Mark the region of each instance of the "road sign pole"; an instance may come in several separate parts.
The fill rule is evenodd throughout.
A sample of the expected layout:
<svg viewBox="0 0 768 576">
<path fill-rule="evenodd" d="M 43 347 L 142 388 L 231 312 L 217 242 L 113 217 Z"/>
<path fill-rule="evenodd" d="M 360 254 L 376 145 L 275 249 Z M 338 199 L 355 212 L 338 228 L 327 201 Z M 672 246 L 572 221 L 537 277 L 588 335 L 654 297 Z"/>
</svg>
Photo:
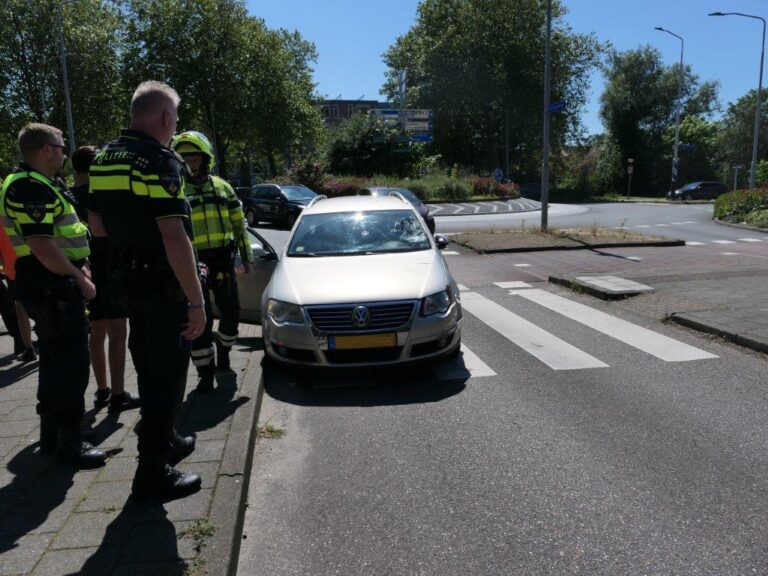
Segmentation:
<svg viewBox="0 0 768 576">
<path fill-rule="evenodd" d="M 549 181 L 549 147 L 550 113 L 549 109 L 550 99 L 551 38 L 552 27 L 551 16 L 551 0 L 547 0 L 546 13 L 546 23 L 547 27 L 546 36 L 545 61 L 544 84 L 543 127 L 543 154 L 542 177 L 541 202 L 541 230 L 547 233 L 548 225 L 548 203 Z"/>
</svg>

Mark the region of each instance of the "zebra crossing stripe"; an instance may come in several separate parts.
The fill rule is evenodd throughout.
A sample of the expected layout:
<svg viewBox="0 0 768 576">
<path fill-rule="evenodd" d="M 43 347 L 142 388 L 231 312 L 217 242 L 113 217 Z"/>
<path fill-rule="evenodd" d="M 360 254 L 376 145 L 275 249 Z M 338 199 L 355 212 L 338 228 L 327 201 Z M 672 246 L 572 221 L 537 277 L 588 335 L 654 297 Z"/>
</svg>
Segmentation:
<svg viewBox="0 0 768 576">
<path fill-rule="evenodd" d="M 463 309 L 477 318 L 518 346 L 555 370 L 571 370 L 589 368 L 607 367 L 608 365 L 501 306 L 475 292 L 463 292 L 461 296 Z"/>
<path fill-rule="evenodd" d="M 735 241 L 725 240 L 714 240 L 713 243 L 720 244 L 733 244 L 737 243 Z"/>
<path fill-rule="evenodd" d="M 750 243 L 758 242 L 762 242 L 762 240 L 757 238 L 740 238 L 739 241 L 746 242 L 752 242 Z"/>
<path fill-rule="evenodd" d="M 686 241 L 686 243 L 684 243 L 688 246 L 701 246 L 705 245 L 705 244 L 701 242 L 691 241 Z"/>
<path fill-rule="evenodd" d="M 461 346 L 462 357 L 449 362 L 440 363 L 432 367 L 432 371 L 440 380 L 452 380 L 495 376 L 498 375 L 463 343 Z"/>
<path fill-rule="evenodd" d="M 515 294 L 547 308 L 640 350 L 668 362 L 679 362 L 714 358 L 718 356 L 602 312 L 590 307 L 540 289 L 516 291 Z"/>
</svg>

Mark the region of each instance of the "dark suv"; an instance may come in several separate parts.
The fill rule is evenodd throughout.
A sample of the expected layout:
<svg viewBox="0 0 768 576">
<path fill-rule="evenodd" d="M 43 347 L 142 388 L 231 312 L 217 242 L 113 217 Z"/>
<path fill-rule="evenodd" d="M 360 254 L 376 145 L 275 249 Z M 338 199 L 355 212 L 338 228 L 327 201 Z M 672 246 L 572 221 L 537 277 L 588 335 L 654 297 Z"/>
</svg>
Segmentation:
<svg viewBox="0 0 768 576">
<path fill-rule="evenodd" d="M 306 186 L 298 184 L 282 184 L 266 183 L 253 186 L 242 200 L 244 213 L 249 226 L 255 226 L 261 221 L 267 221 L 291 228 L 304 207 L 318 195 Z"/>
<path fill-rule="evenodd" d="M 667 197 L 673 200 L 715 199 L 720 195 L 728 191 L 728 187 L 722 183 L 713 181 L 703 181 L 701 182 L 695 182 L 687 184 L 681 188 L 668 192 Z"/>
</svg>

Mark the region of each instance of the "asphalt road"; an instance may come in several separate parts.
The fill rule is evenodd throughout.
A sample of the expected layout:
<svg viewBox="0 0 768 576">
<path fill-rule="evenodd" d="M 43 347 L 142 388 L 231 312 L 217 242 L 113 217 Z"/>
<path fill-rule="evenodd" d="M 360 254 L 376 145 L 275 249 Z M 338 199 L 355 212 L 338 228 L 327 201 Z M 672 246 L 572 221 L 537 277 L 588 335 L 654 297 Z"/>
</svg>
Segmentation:
<svg viewBox="0 0 768 576">
<path fill-rule="evenodd" d="M 239 574 L 303 575 L 421 574 L 434 575 L 501 574 L 768 574 L 768 476 L 765 357 L 661 321 L 665 314 L 698 305 L 687 297 L 686 275 L 718 271 L 718 289 L 701 292 L 714 303 L 727 301 L 728 281 L 743 282 L 737 274 L 751 274 L 758 286 L 768 267 L 768 242 L 739 242 L 737 254 L 709 241 L 699 246 L 481 256 L 462 251 L 446 257 L 457 281 L 465 287 L 464 357 L 457 364 L 409 370 L 334 374 L 301 382 L 282 369 L 267 371 L 261 420 L 285 431 L 283 439 L 261 439 L 256 448 Z M 660 291 L 628 300 L 608 303 L 546 283 L 552 272 L 607 271 L 613 274 L 653 279 Z M 529 286 L 510 289 L 506 282 L 526 282 Z M 537 332 L 538 347 L 527 341 Z M 650 210 L 641 222 L 660 214 Z"/>
</svg>

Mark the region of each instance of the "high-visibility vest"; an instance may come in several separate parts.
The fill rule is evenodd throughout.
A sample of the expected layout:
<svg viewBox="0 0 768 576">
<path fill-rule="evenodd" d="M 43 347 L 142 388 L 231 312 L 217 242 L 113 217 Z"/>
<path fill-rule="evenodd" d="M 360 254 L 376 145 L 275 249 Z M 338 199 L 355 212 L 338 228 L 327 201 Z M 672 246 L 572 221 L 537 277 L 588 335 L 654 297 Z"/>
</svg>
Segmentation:
<svg viewBox="0 0 768 576">
<path fill-rule="evenodd" d="M 89 256 L 88 229 L 78 218 L 73 205 L 68 201 L 56 184 L 39 172 L 20 170 L 7 177 L 0 193 L 0 215 L 4 229 L 10 240 L 17 258 L 31 255 L 31 250 L 21 231 L 22 226 L 38 223 L 27 212 L 24 205 L 8 198 L 7 192 L 14 182 L 27 178 L 35 180 L 45 185 L 51 190 L 53 198 L 41 208 L 47 213 L 53 214 L 54 241 L 68 259 L 72 261 L 84 260 Z"/>
</svg>

